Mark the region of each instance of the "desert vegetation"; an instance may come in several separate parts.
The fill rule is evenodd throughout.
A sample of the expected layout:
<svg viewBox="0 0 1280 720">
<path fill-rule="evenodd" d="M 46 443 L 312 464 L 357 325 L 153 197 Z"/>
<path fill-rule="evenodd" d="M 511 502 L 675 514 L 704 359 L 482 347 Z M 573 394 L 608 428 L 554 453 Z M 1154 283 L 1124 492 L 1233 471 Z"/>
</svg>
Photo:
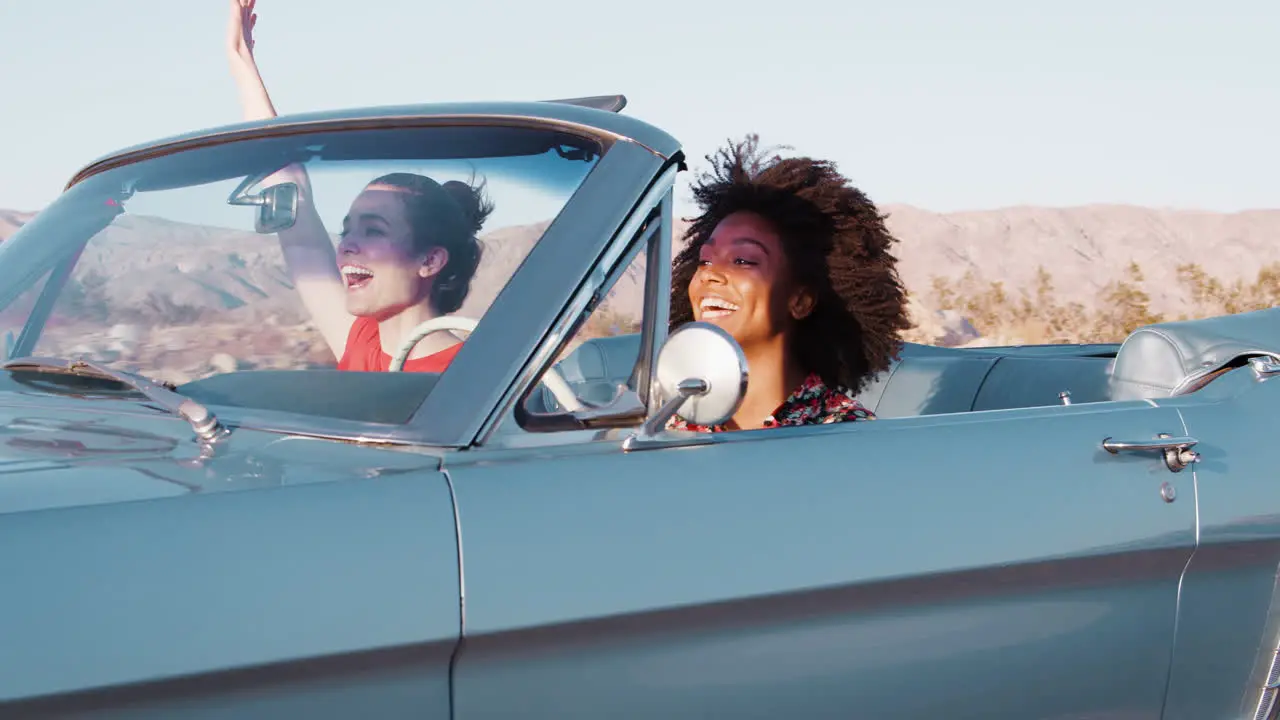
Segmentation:
<svg viewBox="0 0 1280 720">
<path fill-rule="evenodd" d="M 1031 287 L 1012 291 L 999 281 L 981 281 L 971 272 L 955 280 L 935 277 L 929 293 L 918 301 L 926 309 L 964 319 L 980 339 L 971 340 L 966 344 L 1039 344 L 1120 342 L 1137 327 L 1163 321 L 1201 318 L 1280 306 L 1280 262 L 1262 266 L 1252 280 L 1242 278 L 1226 282 L 1211 275 L 1195 262 L 1176 266 L 1176 281 L 1182 297 L 1182 312 L 1164 313 L 1153 310 L 1142 267 L 1131 261 L 1121 276 L 1106 285 L 1092 304 L 1063 301 L 1050 272 L 1040 266 Z M 919 321 L 909 339 L 939 345 L 937 326 Z"/>
<path fill-rule="evenodd" d="M 1156 322 L 1241 312 L 1280 305 L 1280 254 L 1273 240 L 1280 225 L 1280 210 L 1222 214 L 1109 206 L 1010 209 L 938 214 L 898 205 L 888 219 L 901 240 L 900 271 L 910 293 L 915 326 L 907 339 L 936 346 L 1119 342 L 1137 327 Z M 275 245 L 249 233 L 135 220 L 105 233 L 87 252 L 54 311 L 38 350 L 60 356 L 80 355 L 136 365 L 139 370 L 178 382 L 234 367 L 327 367 L 336 362 L 300 306 Z M 485 236 L 485 259 L 461 315 L 479 318 L 546 228 L 543 224 L 498 229 Z M 638 332 L 643 303 L 644 255 L 638 256 L 578 331 L 565 352 L 589 338 Z M 0 310 L 0 339 L 19 330 L 43 284 Z M 29 216 L 0 210 L 0 242 Z"/>
</svg>

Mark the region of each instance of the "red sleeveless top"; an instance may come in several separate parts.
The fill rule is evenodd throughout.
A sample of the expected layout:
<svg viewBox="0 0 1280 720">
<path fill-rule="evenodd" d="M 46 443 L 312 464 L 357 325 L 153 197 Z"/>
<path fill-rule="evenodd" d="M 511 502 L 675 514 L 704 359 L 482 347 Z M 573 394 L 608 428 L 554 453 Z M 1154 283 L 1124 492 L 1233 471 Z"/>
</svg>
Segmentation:
<svg viewBox="0 0 1280 720">
<path fill-rule="evenodd" d="M 382 350 L 378 323 L 369 317 L 357 317 L 349 333 L 343 355 L 337 366 L 338 370 L 372 372 L 384 372 L 388 370 L 392 358 Z M 461 342 L 451 347 L 423 358 L 410 358 L 404 363 L 403 372 L 444 372 L 462 346 Z"/>
</svg>

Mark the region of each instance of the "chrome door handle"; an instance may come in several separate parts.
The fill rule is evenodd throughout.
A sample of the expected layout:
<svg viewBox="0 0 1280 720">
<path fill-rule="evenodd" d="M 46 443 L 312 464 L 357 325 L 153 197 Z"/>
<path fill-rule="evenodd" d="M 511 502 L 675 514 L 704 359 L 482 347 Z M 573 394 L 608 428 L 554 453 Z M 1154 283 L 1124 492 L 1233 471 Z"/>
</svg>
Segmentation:
<svg viewBox="0 0 1280 720">
<path fill-rule="evenodd" d="M 1107 437 L 1102 444 L 1104 449 L 1114 454 L 1127 451 L 1137 452 L 1148 451 L 1161 451 L 1169 449 L 1185 449 L 1198 445 L 1198 440 L 1190 437 L 1174 437 L 1162 434 L 1156 439 L 1140 441 L 1122 441 Z"/>
<path fill-rule="evenodd" d="M 1250 364 L 1256 375 L 1260 379 L 1280 374 L 1280 360 L 1274 357 L 1265 356 L 1263 357 L 1254 357 L 1250 359 Z"/>
<path fill-rule="evenodd" d="M 1113 455 L 1122 452 L 1161 452 L 1164 456 L 1166 464 L 1172 472 L 1178 472 L 1190 465 L 1200 461 L 1199 453 L 1191 449 L 1198 444 L 1198 439 L 1186 436 L 1175 437 L 1167 434 L 1161 434 L 1156 439 L 1136 441 L 1123 441 L 1108 437 L 1102 441 L 1102 448 Z"/>
</svg>

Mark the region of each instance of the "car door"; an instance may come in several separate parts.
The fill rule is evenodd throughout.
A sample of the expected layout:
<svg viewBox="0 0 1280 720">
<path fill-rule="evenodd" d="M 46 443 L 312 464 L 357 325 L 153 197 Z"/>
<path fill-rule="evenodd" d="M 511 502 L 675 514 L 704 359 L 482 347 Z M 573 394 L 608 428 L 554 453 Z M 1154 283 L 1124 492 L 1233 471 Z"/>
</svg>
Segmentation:
<svg viewBox="0 0 1280 720">
<path fill-rule="evenodd" d="M 6 580 L 0 598 L 0 717 L 220 718 L 449 718 L 449 664 L 460 635 L 458 557 L 452 499 L 436 458 L 317 439 L 289 438 L 239 428 L 224 449 L 202 462 L 184 459 L 191 429 L 179 419 L 90 412 L 72 415 L 0 404 L 0 575 Z"/>
<path fill-rule="evenodd" d="M 1280 670 L 1277 648 L 1280 643 L 1280 488 L 1280 473 L 1275 460 L 1275 409 L 1280 403 L 1280 365 L 1263 362 L 1256 370 L 1248 364 L 1226 373 L 1201 390 L 1179 397 L 1158 399 L 1159 405 L 1178 408 L 1187 422 L 1187 434 L 1196 439 L 1201 458 L 1194 468 L 1198 490 L 1200 534 L 1199 547 L 1187 570 L 1180 598 L 1180 615 L 1165 718 L 1176 720 L 1221 717 L 1275 718 L 1280 701 L 1276 680 Z"/>
<path fill-rule="evenodd" d="M 460 513 L 466 597 L 465 640 L 454 671 L 455 717 L 460 720 L 505 716 L 592 717 L 1159 718 L 1165 694 L 1181 574 L 1194 548 L 1196 505 L 1191 472 L 1171 473 L 1158 454 L 1106 452 L 1103 438 L 1140 441 L 1183 432 L 1178 411 L 1141 402 L 1108 402 L 722 434 L 710 445 L 682 446 L 679 441 L 627 453 L 613 437 L 536 447 L 467 451 L 446 458 Z"/>
</svg>

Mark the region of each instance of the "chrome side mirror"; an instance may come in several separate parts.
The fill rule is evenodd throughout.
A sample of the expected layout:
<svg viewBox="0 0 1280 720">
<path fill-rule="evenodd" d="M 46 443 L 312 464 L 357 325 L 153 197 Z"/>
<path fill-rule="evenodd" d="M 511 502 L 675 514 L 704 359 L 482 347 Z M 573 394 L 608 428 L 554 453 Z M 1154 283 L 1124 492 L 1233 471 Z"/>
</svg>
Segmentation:
<svg viewBox="0 0 1280 720">
<path fill-rule="evenodd" d="M 233 192 L 227 204 L 239 206 L 255 206 L 259 208 L 255 222 L 255 231 L 261 234 L 272 234 L 292 227 L 296 221 L 299 191 L 297 184 L 290 182 L 282 183 L 265 188 L 257 194 L 250 194 L 247 189 L 263 179 L 263 176 L 255 175 L 246 178 Z"/>
<path fill-rule="evenodd" d="M 670 419 L 677 416 L 691 423 L 701 425 L 717 425 L 729 420 L 741 405 L 748 383 L 748 366 L 741 348 L 729 334 L 718 326 L 703 322 L 690 322 L 672 332 L 659 353 L 655 375 L 657 390 L 664 403 L 644 424 L 639 432 L 624 443 L 624 449 L 638 449 L 662 431 Z"/>
</svg>

